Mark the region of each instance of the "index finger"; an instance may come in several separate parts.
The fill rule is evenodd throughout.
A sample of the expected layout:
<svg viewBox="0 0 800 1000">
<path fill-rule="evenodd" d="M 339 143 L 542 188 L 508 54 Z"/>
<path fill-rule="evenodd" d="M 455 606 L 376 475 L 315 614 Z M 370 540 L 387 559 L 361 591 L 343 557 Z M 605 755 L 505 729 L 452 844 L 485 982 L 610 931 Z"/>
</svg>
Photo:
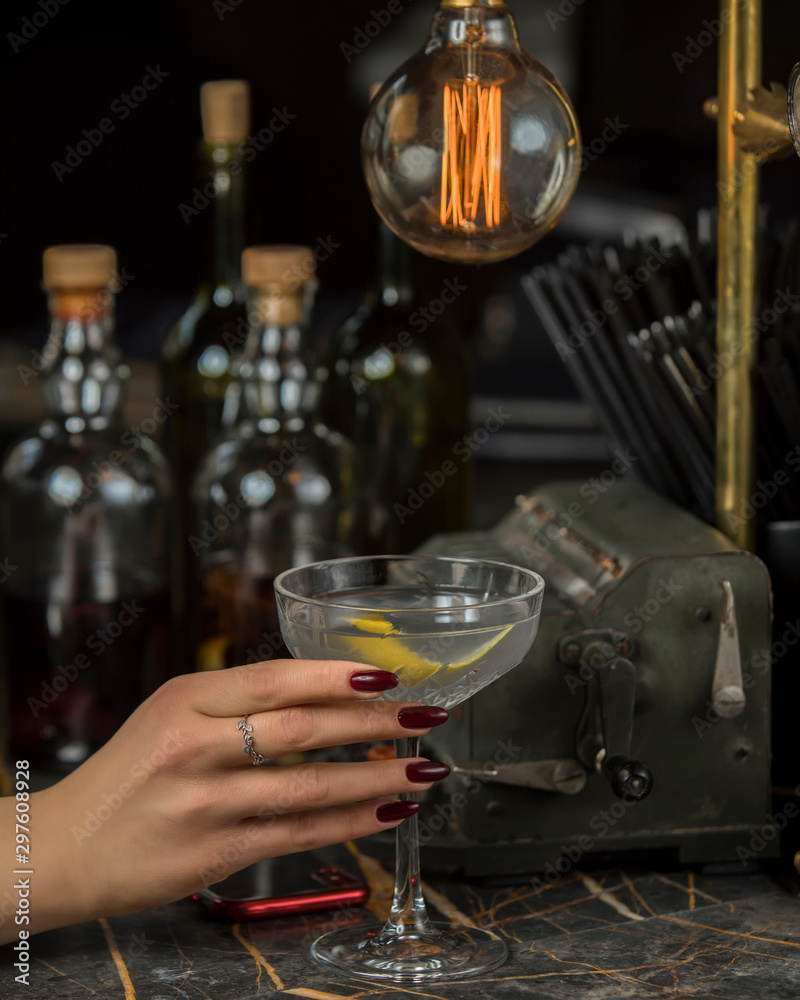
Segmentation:
<svg viewBox="0 0 800 1000">
<path fill-rule="evenodd" d="M 191 703 L 196 710 L 208 716 L 222 718 L 278 709 L 296 705 L 334 701 L 372 700 L 383 692 L 397 687 L 399 678 L 394 674 L 358 662 L 327 660 L 298 660 L 280 659 L 188 676 L 187 683 L 192 683 Z"/>
</svg>

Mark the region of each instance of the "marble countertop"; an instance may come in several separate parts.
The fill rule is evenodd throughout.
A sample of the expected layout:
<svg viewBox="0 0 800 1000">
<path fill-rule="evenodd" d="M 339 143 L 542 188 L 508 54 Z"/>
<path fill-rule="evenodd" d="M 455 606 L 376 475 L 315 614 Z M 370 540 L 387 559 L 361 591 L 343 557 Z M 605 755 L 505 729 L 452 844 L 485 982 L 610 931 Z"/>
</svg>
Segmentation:
<svg viewBox="0 0 800 1000">
<path fill-rule="evenodd" d="M 506 937 L 511 956 L 504 967 L 477 979 L 412 987 L 368 983 L 319 968 L 307 955 L 311 940 L 332 926 L 330 914 L 231 925 L 214 921 L 189 900 L 121 918 L 102 920 L 39 935 L 31 940 L 30 986 L 15 984 L 11 947 L 0 949 L 0 995 L 11 1000 L 178 1000 L 249 1000 L 275 994 L 319 1000 L 394 1000 L 417 996 L 447 1000 L 602 1000 L 664 1000 L 683 997 L 715 1000 L 796 1000 L 800 995 L 800 900 L 795 893 L 763 872 L 713 875 L 693 873 L 612 869 L 600 871 L 574 871 L 554 885 L 497 887 L 435 881 L 424 886 L 431 911 L 455 922 L 492 927 Z M 358 864 L 372 890 L 367 909 L 347 915 L 350 922 L 375 921 L 387 914 L 393 880 L 381 865 L 351 845 L 351 870 Z"/>
</svg>

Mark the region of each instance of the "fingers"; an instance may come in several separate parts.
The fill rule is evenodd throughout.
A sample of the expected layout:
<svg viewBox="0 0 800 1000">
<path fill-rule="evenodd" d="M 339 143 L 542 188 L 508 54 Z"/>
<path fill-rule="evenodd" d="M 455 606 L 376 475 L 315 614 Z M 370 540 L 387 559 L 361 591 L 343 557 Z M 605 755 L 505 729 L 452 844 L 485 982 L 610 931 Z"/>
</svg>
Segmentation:
<svg viewBox="0 0 800 1000">
<path fill-rule="evenodd" d="M 265 758 L 273 758 L 290 753 L 340 746 L 353 743 L 421 736 L 448 719 L 446 709 L 395 702 L 371 702 L 358 703 L 296 704 L 277 711 L 264 712 L 249 716 L 253 748 Z M 215 766 L 241 767 L 248 758 L 244 755 L 244 741 L 232 718 L 208 721 L 206 751 Z"/>
<path fill-rule="evenodd" d="M 320 763 L 264 768 L 254 774 L 251 769 L 223 778 L 219 791 L 225 800 L 222 807 L 232 819 L 258 818 L 319 809 L 425 790 L 450 773 L 450 768 L 443 763 L 416 758 L 375 762 L 343 763 Z"/>
<path fill-rule="evenodd" d="M 188 691 L 192 705 L 197 711 L 212 717 L 234 717 L 296 705 L 328 701 L 359 700 L 374 699 L 383 691 L 397 687 L 398 679 L 394 674 L 359 663 L 342 661 L 276 660 L 218 671 L 184 676 L 176 679 Z"/>
<path fill-rule="evenodd" d="M 287 854 L 318 849 L 322 847 L 367 836 L 396 826 L 418 809 L 417 803 L 383 799 L 334 809 L 306 811 L 263 819 L 252 819 L 239 826 L 252 843 L 250 864 L 266 856 L 276 857 Z"/>
</svg>

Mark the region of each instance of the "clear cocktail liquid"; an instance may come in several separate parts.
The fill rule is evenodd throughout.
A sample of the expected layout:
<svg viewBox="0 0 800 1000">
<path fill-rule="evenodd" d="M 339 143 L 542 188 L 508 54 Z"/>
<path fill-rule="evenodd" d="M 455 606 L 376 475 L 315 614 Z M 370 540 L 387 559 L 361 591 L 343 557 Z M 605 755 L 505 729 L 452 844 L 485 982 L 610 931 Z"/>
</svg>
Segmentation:
<svg viewBox="0 0 800 1000">
<path fill-rule="evenodd" d="M 492 596 L 457 589 L 387 586 L 352 589 L 317 595 L 315 600 L 353 607 L 352 611 L 309 604 L 293 611 L 293 619 L 283 625 L 284 640 L 294 656 L 315 659 L 339 659 L 366 663 L 399 674 L 400 685 L 382 697 L 395 701 L 419 701 L 447 708 L 462 702 L 518 664 L 529 650 L 536 627 L 536 618 L 513 620 L 513 606 L 509 606 L 509 621 L 492 627 L 476 627 L 479 605 L 492 601 Z"/>
</svg>

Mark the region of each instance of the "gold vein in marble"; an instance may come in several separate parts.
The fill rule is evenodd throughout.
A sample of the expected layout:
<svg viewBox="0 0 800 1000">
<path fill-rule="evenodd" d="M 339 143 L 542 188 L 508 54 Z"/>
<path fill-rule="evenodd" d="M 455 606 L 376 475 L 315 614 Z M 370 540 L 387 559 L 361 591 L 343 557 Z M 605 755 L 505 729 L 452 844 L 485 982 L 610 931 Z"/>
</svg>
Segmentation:
<svg viewBox="0 0 800 1000">
<path fill-rule="evenodd" d="M 767 943 L 771 943 L 793 948 L 800 948 L 800 943 L 783 940 L 762 936 L 739 930 L 729 930 L 699 923 L 670 915 L 662 915 L 658 918 L 683 925 L 700 929 L 709 930 L 721 934 L 735 936 L 750 941 L 759 941 Z"/>
<path fill-rule="evenodd" d="M 636 887 L 633 881 L 629 878 L 625 872 L 621 872 L 622 879 L 628 888 L 632 896 L 638 901 L 642 908 L 648 912 L 652 916 L 656 916 L 655 910 L 650 906 Z"/>
<path fill-rule="evenodd" d="M 385 922 L 389 917 L 394 891 L 394 879 L 383 867 L 379 861 L 362 853 L 353 841 L 346 841 L 345 845 L 360 867 L 370 890 L 370 894 L 366 906 L 381 922 Z"/>
<path fill-rule="evenodd" d="M 307 988 L 297 988 L 283 991 L 287 994 L 305 998 L 309 1000 L 357 1000 L 354 996 L 347 997 L 339 994 L 334 994 Z"/>
<path fill-rule="evenodd" d="M 174 943 L 176 950 L 183 961 L 187 962 L 187 967 L 186 972 L 178 988 L 182 988 L 183 986 L 191 976 L 194 962 L 186 956 L 180 945 L 171 925 L 167 923 L 167 928 Z M 201 994 L 204 1000 L 214 1000 L 210 996 L 201 990 L 196 983 L 189 984 Z"/>
<path fill-rule="evenodd" d="M 636 913 L 615 897 L 611 891 L 603 889 L 591 876 L 578 872 L 577 875 L 593 896 L 614 909 L 619 913 L 631 920 L 644 920 L 645 918 L 640 914 Z"/>
<path fill-rule="evenodd" d="M 446 895 L 434 889 L 422 881 L 421 884 L 423 895 L 427 902 L 431 903 L 441 914 L 449 919 L 452 923 L 467 926 L 473 928 L 477 928 L 478 926 L 475 921 L 465 914 L 454 904 L 449 899 Z"/>
<path fill-rule="evenodd" d="M 101 917 L 98 921 L 104 933 L 107 944 L 124 989 L 125 995 L 125 1000 L 135 1000 L 136 996 L 135 990 L 129 973 L 116 941 L 115 935 L 107 919 Z"/>
<path fill-rule="evenodd" d="M 257 981 L 257 988 L 260 988 L 260 982 L 262 970 L 266 971 L 276 988 L 280 991 L 285 990 L 285 985 L 274 968 L 252 942 L 245 939 L 241 931 L 241 925 L 237 923 L 232 926 L 232 932 L 234 936 L 246 949 L 251 955 L 255 961 L 259 970 Z"/>
<path fill-rule="evenodd" d="M 677 888 L 689 895 L 689 908 L 693 909 L 692 901 L 696 895 L 702 896 L 713 904 L 721 904 L 721 900 L 709 893 L 696 887 L 694 877 L 694 873 L 689 872 L 689 883 L 688 887 L 683 885 L 679 882 L 660 873 L 651 873 L 653 876 L 664 884 Z"/>
<path fill-rule="evenodd" d="M 86 990 L 96 996 L 100 996 L 97 992 L 84 984 L 70 977 L 65 973 L 51 964 L 36 956 L 35 961 L 43 965 L 65 978 L 70 982 Z"/>
</svg>

